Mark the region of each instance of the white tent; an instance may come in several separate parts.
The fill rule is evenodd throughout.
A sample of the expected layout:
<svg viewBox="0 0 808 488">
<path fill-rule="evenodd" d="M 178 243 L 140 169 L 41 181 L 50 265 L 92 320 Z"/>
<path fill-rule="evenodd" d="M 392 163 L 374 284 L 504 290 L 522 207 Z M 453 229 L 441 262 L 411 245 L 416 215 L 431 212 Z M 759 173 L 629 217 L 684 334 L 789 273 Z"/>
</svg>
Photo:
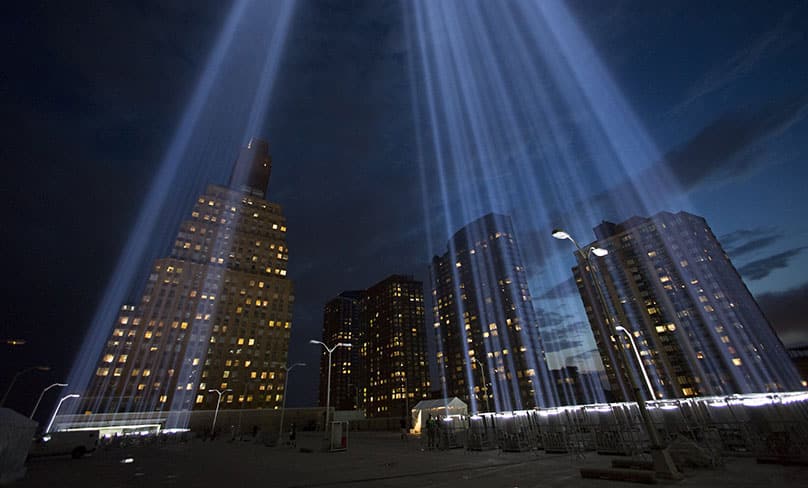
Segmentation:
<svg viewBox="0 0 808 488">
<path fill-rule="evenodd" d="M 442 418 L 450 416 L 459 415 L 468 416 L 468 405 L 457 397 L 452 397 L 447 399 L 425 400 L 421 401 L 412 408 L 412 417 L 413 433 L 420 433 L 423 426 L 425 426 L 429 415 L 436 418 Z"/>
</svg>

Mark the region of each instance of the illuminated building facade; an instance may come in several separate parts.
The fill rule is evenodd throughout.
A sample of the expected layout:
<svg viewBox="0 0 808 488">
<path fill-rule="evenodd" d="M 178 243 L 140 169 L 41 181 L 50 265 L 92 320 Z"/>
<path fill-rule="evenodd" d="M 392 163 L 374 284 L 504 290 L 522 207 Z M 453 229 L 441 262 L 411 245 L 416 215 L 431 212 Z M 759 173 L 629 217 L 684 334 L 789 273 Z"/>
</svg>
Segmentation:
<svg viewBox="0 0 808 488">
<path fill-rule="evenodd" d="M 360 371 L 360 354 L 362 349 L 363 339 L 360 328 L 361 291 L 346 291 L 327 303 L 324 308 L 323 329 L 322 341 L 330 347 L 338 343 L 352 343 L 352 348 L 341 347 L 334 350 L 331 356 L 331 388 L 330 405 L 337 410 L 353 410 L 361 408 L 364 385 Z M 321 355 L 320 368 L 319 400 L 320 406 L 325 407 L 327 403 L 328 373 L 328 354 Z"/>
<path fill-rule="evenodd" d="M 538 330 L 538 320 L 532 303 L 522 256 L 516 241 L 510 216 L 489 214 L 459 230 L 449 242 L 447 254 L 433 257 L 432 265 L 434 330 L 437 337 L 437 362 L 441 385 L 448 396 L 456 396 L 482 412 L 487 404 L 498 411 L 557 405 L 556 394 L 546 363 L 544 350 Z M 477 361 L 485 365 L 481 369 Z M 485 401 L 486 389 L 489 399 Z"/>
<path fill-rule="evenodd" d="M 572 270 L 613 392 L 619 398 L 625 398 L 626 387 L 623 374 L 616 369 L 620 362 L 616 357 L 622 347 L 627 353 L 624 359 L 644 398 L 650 397 L 649 387 L 656 398 L 675 398 L 800 389 L 800 380 L 783 346 L 704 218 L 684 212 L 675 213 L 662 212 L 650 218 L 634 217 L 620 224 L 604 222 L 594 229 L 598 240 L 588 245 L 608 249 L 608 256 L 590 258 L 594 266 L 593 274 L 577 254 L 578 266 Z M 625 328 L 628 333 L 619 332 L 618 337 L 611 336 L 604 321 L 605 311 L 598 299 L 598 284 L 614 325 Z M 637 348 L 643 367 L 639 369 L 629 332 Z"/>
<path fill-rule="evenodd" d="M 83 400 L 83 410 L 95 412 L 174 411 L 215 408 L 217 397 L 207 389 L 231 389 L 222 399 L 221 408 L 278 408 L 282 403 L 285 371 L 294 297 L 292 284 L 287 275 L 288 249 L 286 243 L 286 223 L 279 205 L 265 200 L 271 165 L 266 142 L 253 140 L 239 153 L 228 187 L 210 185 L 196 201 L 188 219 L 182 222 L 169 256 L 154 261 L 139 304 L 123 306 L 97 366 L 94 378 Z"/>
<path fill-rule="evenodd" d="M 801 345 L 803 346 L 790 347 L 787 351 L 795 366 L 800 377 L 802 386 L 804 387 L 808 387 L 808 345 Z"/>
<path fill-rule="evenodd" d="M 364 385 L 364 409 L 368 417 L 409 417 L 409 411 L 417 402 L 428 397 L 430 389 L 425 347 L 425 320 L 423 284 L 410 276 L 392 275 L 363 292 L 360 316 L 362 333 L 365 337 L 360 346 L 362 364 L 360 371 Z"/>
</svg>

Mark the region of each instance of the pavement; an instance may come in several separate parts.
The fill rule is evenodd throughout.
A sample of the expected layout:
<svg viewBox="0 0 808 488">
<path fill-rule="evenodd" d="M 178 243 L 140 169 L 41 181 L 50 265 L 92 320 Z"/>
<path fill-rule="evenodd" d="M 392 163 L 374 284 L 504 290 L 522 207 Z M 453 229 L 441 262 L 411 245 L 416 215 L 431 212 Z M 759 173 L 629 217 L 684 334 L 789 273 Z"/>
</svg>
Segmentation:
<svg viewBox="0 0 808 488">
<path fill-rule="evenodd" d="M 39 487 L 80 487 L 84 488 L 153 487 L 324 487 L 436 487 L 489 488 L 582 487 L 615 488 L 638 485 L 625 482 L 582 479 L 578 471 L 583 467 L 608 467 L 613 457 L 587 453 L 583 457 L 567 454 L 547 454 L 543 452 L 504 453 L 496 450 L 476 452 L 459 449 L 443 451 L 426 449 L 421 439 L 414 437 L 402 441 L 397 433 L 352 433 L 345 452 L 322 452 L 322 433 L 298 433 L 297 447 L 268 447 L 248 441 L 228 441 L 221 439 L 211 442 L 198 440 L 158 446 L 107 447 L 76 461 L 68 457 L 30 460 L 26 477 L 10 485 L 16 488 Z M 684 487 L 805 487 L 808 479 L 808 467 L 758 464 L 751 458 L 727 458 L 721 468 L 686 471 L 684 481 L 659 483 Z"/>
</svg>

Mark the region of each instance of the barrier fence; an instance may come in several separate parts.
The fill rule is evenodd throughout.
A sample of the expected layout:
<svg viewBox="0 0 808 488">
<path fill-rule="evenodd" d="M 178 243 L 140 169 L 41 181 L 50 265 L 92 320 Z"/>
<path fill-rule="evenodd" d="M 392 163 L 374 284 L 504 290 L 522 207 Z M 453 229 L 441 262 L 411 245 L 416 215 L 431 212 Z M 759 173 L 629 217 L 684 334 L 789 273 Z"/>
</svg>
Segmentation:
<svg viewBox="0 0 808 488">
<path fill-rule="evenodd" d="M 790 392 L 786 393 L 739 395 L 656 401 L 645 403 L 654 427 L 665 444 L 686 442 L 717 455 L 783 459 L 804 459 L 808 454 L 808 392 Z M 637 403 L 613 403 L 528 410 L 500 413 L 483 413 L 469 417 L 455 416 L 440 424 L 441 448 L 459 447 L 460 439 L 464 439 L 465 447 L 472 450 L 499 449 L 506 451 L 544 450 L 553 453 L 580 453 L 587 451 L 613 455 L 633 455 L 650 450 L 650 442 Z"/>
</svg>

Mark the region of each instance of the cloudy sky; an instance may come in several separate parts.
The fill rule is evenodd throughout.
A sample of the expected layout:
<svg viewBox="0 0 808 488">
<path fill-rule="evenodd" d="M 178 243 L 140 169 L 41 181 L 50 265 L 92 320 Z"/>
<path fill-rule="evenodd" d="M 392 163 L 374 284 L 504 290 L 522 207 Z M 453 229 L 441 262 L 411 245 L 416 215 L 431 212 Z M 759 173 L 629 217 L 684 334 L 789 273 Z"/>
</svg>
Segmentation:
<svg viewBox="0 0 808 488">
<path fill-rule="evenodd" d="M 132 239 L 140 239 L 141 251 L 129 263 L 140 270 L 167 251 L 178 223 L 206 183 L 224 183 L 238 146 L 253 134 L 269 141 L 274 164 L 268 199 L 282 203 L 289 224 L 290 272 L 297 295 L 289 359 L 317 365 L 318 351 L 305 343 L 320 335 L 322 303 L 343 290 L 367 287 L 391 273 L 409 273 L 426 280 L 431 254 L 444 252 L 446 240 L 462 223 L 492 210 L 513 214 L 537 302 L 559 360 L 586 353 L 589 344 L 578 301 L 570 292 L 567 273 L 574 259 L 546 235 L 553 225 L 567 225 L 586 241 L 600 219 L 623 220 L 633 212 L 686 209 L 706 218 L 785 343 L 808 342 L 808 227 L 805 182 L 808 175 L 808 6 L 803 2 L 712 2 L 572 1 L 564 10 L 576 29 L 527 1 L 489 2 L 297 1 L 284 22 L 278 7 L 261 7 L 241 21 L 221 60 L 214 55 L 237 5 L 216 1 L 164 5 L 160 2 L 17 2 L 0 21 L 4 67 L 0 80 L 4 127 L 0 148 L 7 213 L 3 223 L 2 253 L 6 269 L 0 337 L 25 337 L 27 345 L 2 351 L 0 385 L 21 365 L 48 363 L 55 370 L 30 382 L 30 391 L 67 375 Z M 623 206 L 618 197 L 665 174 L 665 198 Z M 146 230 L 135 232 L 169 154 L 175 167 Z M 310 405 L 315 399 L 316 367 L 308 367 L 290 391 L 291 405 Z M 124 300 L 137 296 L 141 274 L 134 274 Z M 181 130 L 191 127 L 186 145 L 177 150 Z M 195 98 L 204 79 L 213 80 L 201 100 Z M 196 126 L 187 122 L 196 99 Z M 560 196 L 561 184 L 574 188 Z"/>
</svg>

